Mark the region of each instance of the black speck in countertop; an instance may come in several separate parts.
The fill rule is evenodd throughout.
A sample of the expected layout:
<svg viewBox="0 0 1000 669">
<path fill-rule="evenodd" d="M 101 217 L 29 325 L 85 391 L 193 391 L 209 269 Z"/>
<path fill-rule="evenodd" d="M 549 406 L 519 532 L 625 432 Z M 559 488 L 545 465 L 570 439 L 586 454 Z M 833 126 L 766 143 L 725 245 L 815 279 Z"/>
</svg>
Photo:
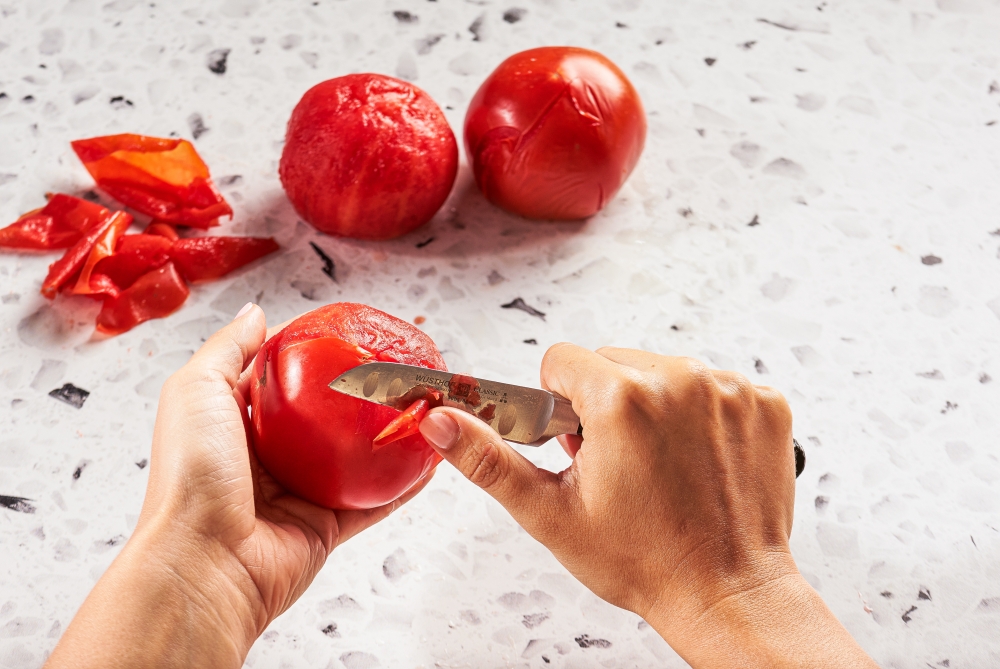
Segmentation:
<svg viewBox="0 0 1000 669">
<path fill-rule="evenodd" d="M 986 384 L 991 382 L 992 378 L 989 374 L 985 373 L 981 373 L 979 377 L 979 382 L 982 384 Z"/>
<path fill-rule="evenodd" d="M 902 620 L 906 623 L 910 622 L 911 618 L 910 614 L 916 611 L 918 607 L 916 605 L 912 605 L 907 611 L 902 614 Z"/>
<path fill-rule="evenodd" d="M 335 264 L 332 258 L 320 247 L 315 242 L 310 242 L 310 245 L 323 262 L 324 265 L 321 271 L 335 282 L 337 282 Z"/>
<path fill-rule="evenodd" d="M 205 125 L 203 117 L 198 113 L 193 113 L 187 117 L 187 122 L 193 138 L 196 140 L 209 131 L 209 128 Z"/>
<path fill-rule="evenodd" d="M 49 396 L 52 397 L 78 409 L 82 407 L 89 396 L 90 392 L 81 388 L 76 387 L 71 383 L 67 383 L 60 387 L 49 392 Z"/>
<path fill-rule="evenodd" d="M 880 592 L 880 594 L 883 598 L 890 599 L 893 597 L 893 593 L 890 591 L 887 590 Z"/>
<path fill-rule="evenodd" d="M 999 229 L 990 232 L 989 234 L 993 236 L 997 236 L 1000 237 L 1000 228 L 997 228 Z"/>
<path fill-rule="evenodd" d="M 416 41 L 415 44 L 416 50 L 419 55 L 425 55 L 429 53 L 435 45 L 441 41 L 446 35 L 442 33 L 429 35 Z"/>
<path fill-rule="evenodd" d="M 622 22 L 619 21 L 615 23 L 615 27 L 617 28 L 626 29 L 630 26 Z"/>
<path fill-rule="evenodd" d="M 928 255 L 922 256 L 921 261 L 924 265 L 932 266 L 942 263 L 942 259 L 935 255 L 930 254 Z"/>
<path fill-rule="evenodd" d="M 230 186 L 235 185 L 240 183 L 243 179 L 242 175 L 238 174 L 234 174 L 232 175 L 227 175 L 219 178 L 219 183 L 224 186 Z"/>
<path fill-rule="evenodd" d="M 7 99 L 9 98 L 8 94 L 5 92 L 0 92 L 0 100 Z"/>
<path fill-rule="evenodd" d="M 522 623 L 526 628 L 531 629 L 539 625 L 550 617 L 548 613 L 541 612 L 543 613 L 526 614 L 523 616 Z"/>
<path fill-rule="evenodd" d="M 491 287 L 507 280 L 498 271 L 494 269 L 490 273 L 487 278 L 488 283 Z"/>
<path fill-rule="evenodd" d="M 738 45 L 738 47 L 744 50 L 749 50 L 757 43 L 756 40 L 751 40 Z"/>
<path fill-rule="evenodd" d="M 393 11 L 393 15 L 398 22 L 404 24 L 413 24 L 419 22 L 419 17 L 406 10 L 397 10 Z"/>
<path fill-rule="evenodd" d="M 143 458 L 135 463 L 136 466 L 141 470 L 145 468 L 148 464 L 148 460 L 147 458 Z"/>
<path fill-rule="evenodd" d="M 944 408 L 939 412 L 942 414 L 946 414 L 951 411 L 958 408 L 959 405 L 950 401 L 946 401 Z"/>
<path fill-rule="evenodd" d="M 924 587 L 920 587 L 918 594 L 918 600 L 926 600 L 931 601 L 931 596 L 929 588 Z"/>
<path fill-rule="evenodd" d="M 435 241 L 436 237 L 433 236 L 429 238 L 416 244 L 416 248 L 422 248 L 430 244 L 434 241 Z"/>
<path fill-rule="evenodd" d="M 705 137 L 706 133 L 706 130 L 702 128 L 696 128 L 696 132 L 702 137 Z"/>
<path fill-rule="evenodd" d="M 31 103 L 35 101 L 35 99 L 33 95 L 27 95 L 22 98 L 22 102 L 27 103 Z"/>
<path fill-rule="evenodd" d="M 503 13 L 503 20 L 506 22 L 511 24 L 516 23 L 523 19 L 527 13 L 526 9 L 514 7 L 507 10 Z"/>
<path fill-rule="evenodd" d="M 532 316 L 545 320 L 545 313 L 542 312 L 527 304 L 520 296 L 508 303 L 501 305 L 501 308 L 508 309 L 518 309 Z"/>
<path fill-rule="evenodd" d="M 338 638 L 341 636 L 338 631 L 336 623 L 331 623 L 320 630 L 325 635 L 331 638 Z"/>
<path fill-rule="evenodd" d="M 209 52 L 207 56 L 206 63 L 209 70 L 214 73 L 221 75 L 225 73 L 227 69 L 227 58 L 231 51 L 229 48 L 220 48 Z"/>
<path fill-rule="evenodd" d="M 717 61 L 717 59 L 712 57 L 706 57 L 705 59 L 704 57 L 704 62 L 710 67 L 714 65 Z"/>
<path fill-rule="evenodd" d="M 682 217 L 687 218 L 691 217 L 693 214 L 693 210 L 689 207 L 678 209 L 678 212 Z"/>
<path fill-rule="evenodd" d="M 984 125 L 988 126 L 992 126 L 997 124 L 997 121 L 995 120 L 991 120 Z"/>
<path fill-rule="evenodd" d="M 75 480 L 79 480 L 85 468 L 88 466 L 89 462 L 84 460 L 78 464 L 71 477 Z"/>
<path fill-rule="evenodd" d="M 995 80 L 990 83 L 988 91 L 989 94 L 1000 93 L 1000 82 Z"/>
<path fill-rule="evenodd" d="M 129 100 L 123 96 L 112 96 L 109 101 L 110 105 L 115 109 L 121 109 L 134 106 L 133 102 Z"/>
<path fill-rule="evenodd" d="M 944 380 L 945 378 L 942 372 L 937 369 L 926 372 L 918 372 L 916 375 L 920 377 L 929 379 L 934 380 Z"/>
<path fill-rule="evenodd" d="M 680 331 L 681 328 L 678 325 L 674 324 L 675 325 L 671 325 L 670 328 L 673 331 Z"/>
<path fill-rule="evenodd" d="M 767 374 L 768 370 L 764 362 L 759 358 L 754 357 L 754 366 L 757 373 L 762 374 Z"/>
<path fill-rule="evenodd" d="M 790 23 L 779 21 L 774 21 L 769 19 L 763 18 L 759 18 L 755 21 L 762 23 L 774 26 L 785 30 L 792 31 L 797 31 L 800 29 L 798 27 Z"/>
<path fill-rule="evenodd" d="M 763 102 L 767 100 L 767 98 L 760 96 L 750 96 L 750 98 L 749 99 L 751 103 L 758 103 Z"/>
<path fill-rule="evenodd" d="M 524 339 L 523 342 L 524 344 L 533 345 L 537 345 L 538 343 L 536 339 L 534 338 Z"/>
<path fill-rule="evenodd" d="M 473 35 L 473 41 L 481 41 L 483 36 L 482 31 L 485 18 L 485 14 L 480 14 L 470 25 L 468 29 Z"/>
<path fill-rule="evenodd" d="M 821 495 L 816 497 L 814 503 L 816 510 L 821 512 L 825 510 L 829 503 L 829 498 L 825 496 Z"/>
<path fill-rule="evenodd" d="M 31 503 L 31 499 L 14 496 L 0 495 L 0 505 L 6 508 L 16 512 L 32 514 L 37 510 Z"/>
<path fill-rule="evenodd" d="M 591 647 L 604 649 L 609 648 L 613 645 L 611 642 L 605 639 L 591 639 L 587 633 L 574 638 L 579 647 L 586 649 Z"/>
</svg>

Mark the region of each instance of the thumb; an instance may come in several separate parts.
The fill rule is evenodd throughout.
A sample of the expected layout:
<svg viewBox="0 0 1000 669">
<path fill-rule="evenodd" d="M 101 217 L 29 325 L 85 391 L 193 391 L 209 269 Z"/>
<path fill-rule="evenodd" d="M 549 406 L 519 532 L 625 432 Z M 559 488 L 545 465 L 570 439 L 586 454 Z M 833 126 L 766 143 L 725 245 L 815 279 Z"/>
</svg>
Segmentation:
<svg viewBox="0 0 1000 669">
<path fill-rule="evenodd" d="M 418 426 L 422 436 L 440 455 L 462 473 L 466 478 L 489 494 L 508 510 L 517 522 L 536 538 L 545 543 L 547 537 L 566 517 L 565 512 L 570 502 L 570 486 L 565 484 L 563 475 L 540 469 L 517 452 L 481 420 L 461 410 L 450 408 L 437 408 L 428 413 Z"/>
<path fill-rule="evenodd" d="M 189 370 L 198 374 L 220 374 L 231 388 L 236 388 L 241 374 L 253 359 L 264 341 L 266 332 L 265 315 L 260 307 L 248 302 L 230 323 L 212 335 L 192 357 L 185 367 Z"/>
</svg>

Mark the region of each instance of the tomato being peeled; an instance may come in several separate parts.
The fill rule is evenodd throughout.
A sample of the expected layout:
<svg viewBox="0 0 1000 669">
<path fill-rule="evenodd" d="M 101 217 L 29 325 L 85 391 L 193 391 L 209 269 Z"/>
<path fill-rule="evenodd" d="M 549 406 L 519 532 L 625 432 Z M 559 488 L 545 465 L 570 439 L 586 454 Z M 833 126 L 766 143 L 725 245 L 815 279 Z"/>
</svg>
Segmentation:
<svg viewBox="0 0 1000 669">
<path fill-rule="evenodd" d="M 457 172 L 458 156 L 456 140 L 441 110 L 424 91 L 404 81 L 377 74 L 353 74 L 322 82 L 306 92 L 295 108 L 289 121 L 279 168 L 281 182 L 296 211 L 314 227 L 329 234 L 364 239 L 388 239 L 405 234 L 430 220 L 448 197 Z"/>
<path fill-rule="evenodd" d="M 645 141 L 646 119 L 639 95 L 621 70 L 600 53 L 576 47 L 542 47 L 511 55 L 486 79 L 471 101 L 465 120 L 464 134 L 466 151 L 478 185 L 488 200 L 509 211 L 533 219 L 573 220 L 589 217 L 600 211 L 622 186 L 639 160 Z"/>
<path fill-rule="evenodd" d="M 344 371 L 371 361 L 397 362 L 445 371 L 445 364 L 432 340 L 412 325 L 376 309 L 355 303 L 332 303 L 301 316 L 264 344 L 255 358 L 251 388 L 251 416 L 253 443 L 259 462 L 281 484 L 296 495 L 324 507 L 339 509 L 368 509 L 390 502 L 406 492 L 441 460 L 417 432 L 375 448 L 372 443 L 389 424 L 401 414 L 398 410 L 353 398 L 330 389 L 327 385 Z"/>
</svg>

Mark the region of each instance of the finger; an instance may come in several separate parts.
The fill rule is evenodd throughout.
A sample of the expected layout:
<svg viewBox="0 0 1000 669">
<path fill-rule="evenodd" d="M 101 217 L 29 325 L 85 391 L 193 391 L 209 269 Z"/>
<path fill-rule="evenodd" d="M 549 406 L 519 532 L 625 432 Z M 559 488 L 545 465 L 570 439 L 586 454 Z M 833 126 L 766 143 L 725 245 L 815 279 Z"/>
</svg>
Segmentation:
<svg viewBox="0 0 1000 669">
<path fill-rule="evenodd" d="M 240 376 L 236 386 L 236 391 L 243 397 L 246 402 L 249 402 L 249 397 L 250 384 L 253 374 L 254 365 L 248 363 Z M 269 340 L 276 334 L 282 330 L 295 319 L 289 319 L 279 325 L 267 328 L 265 341 Z"/>
<path fill-rule="evenodd" d="M 397 509 L 413 498 L 426 487 L 434 475 L 436 469 L 429 472 L 408 491 L 392 502 L 372 509 L 364 510 L 335 510 L 339 528 L 338 545 L 386 518 Z"/>
<path fill-rule="evenodd" d="M 538 468 L 512 448 L 481 420 L 461 410 L 449 408 L 438 408 L 429 412 L 419 425 L 421 433 L 431 446 L 470 481 L 484 490 L 505 507 L 522 527 L 545 543 L 545 537 L 551 537 L 560 520 L 567 519 L 570 503 L 569 486 L 561 476 Z"/>
<path fill-rule="evenodd" d="M 590 350 L 569 343 L 558 343 L 548 349 L 541 363 L 540 378 L 543 387 L 571 400 L 576 411 L 583 418 L 582 409 L 589 397 L 596 393 L 605 393 L 609 376 L 618 373 L 616 365 L 606 358 Z"/>
<path fill-rule="evenodd" d="M 236 388 L 242 372 L 253 359 L 263 342 L 266 330 L 264 313 L 258 305 L 248 304 L 249 308 L 242 312 L 230 323 L 211 336 L 189 361 L 183 371 L 204 374 L 218 373 L 222 375 L 232 388 Z"/>
</svg>

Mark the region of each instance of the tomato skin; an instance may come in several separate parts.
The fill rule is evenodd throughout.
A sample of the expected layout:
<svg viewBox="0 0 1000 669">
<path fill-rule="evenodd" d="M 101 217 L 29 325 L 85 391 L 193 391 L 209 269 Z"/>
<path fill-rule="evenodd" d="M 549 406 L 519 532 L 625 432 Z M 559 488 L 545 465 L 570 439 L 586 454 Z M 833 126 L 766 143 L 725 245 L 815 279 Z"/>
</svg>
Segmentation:
<svg viewBox="0 0 1000 669">
<path fill-rule="evenodd" d="M 296 106 L 289 121 L 279 169 L 282 184 L 297 212 L 316 228 L 329 234 L 365 239 L 388 239 L 407 233 L 430 220 L 447 198 L 457 174 L 458 154 L 456 139 L 438 105 L 423 91 L 407 82 L 378 74 L 353 74 L 325 81 L 308 90 Z"/>
<path fill-rule="evenodd" d="M 329 382 L 345 371 L 368 361 L 391 361 L 444 370 L 445 365 L 431 339 L 411 325 L 369 306 L 338 302 L 307 313 L 266 342 L 255 359 L 251 387 L 251 420 L 254 449 L 262 465 L 279 483 L 298 496 L 325 507 L 340 509 L 368 509 L 390 502 L 402 495 L 441 460 L 419 434 L 400 439 L 373 451 L 373 440 L 400 412 L 394 409 L 349 397 L 328 388 Z"/>
<path fill-rule="evenodd" d="M 533 219 L 572 220 L 593 216 L 612 199 L 637 164 L 645 142 L 646 118 L 640 98 L 628 79 L 609 59 L 594 51 L 572 47 L 543 47 L 517 53 L 500 64 L 481 86 L 470 103 L 464 126 L 465 148 L 478 185 L 489 201 L 514 213 Z"/>
</svg>

